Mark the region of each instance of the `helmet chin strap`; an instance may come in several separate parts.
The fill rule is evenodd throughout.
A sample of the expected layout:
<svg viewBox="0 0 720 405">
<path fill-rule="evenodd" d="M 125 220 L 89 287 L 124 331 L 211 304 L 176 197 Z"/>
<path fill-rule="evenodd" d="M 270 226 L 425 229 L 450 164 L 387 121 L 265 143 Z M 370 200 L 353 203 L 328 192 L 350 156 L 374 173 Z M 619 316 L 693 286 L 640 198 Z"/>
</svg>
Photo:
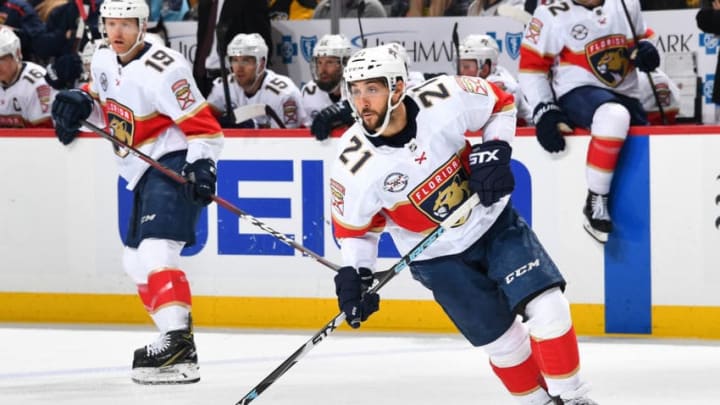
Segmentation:
<svg viewBox="0 0 720 405">
<path fill-rule="evenodd" d="M 382 124 L 379 129 L 371 133 L 365 126 L 360 117 L 361 126 L 363 131 L 366 136 L 371 137 L 377 137 L 381 135 L 389 125 L 392 111 L 396 109 L 402 102 L 406 94 L 403 93 L 396 104 L 392 106 L 392 93 L 388 99 L 388 109 L 386 113 Z"/>
</svg>

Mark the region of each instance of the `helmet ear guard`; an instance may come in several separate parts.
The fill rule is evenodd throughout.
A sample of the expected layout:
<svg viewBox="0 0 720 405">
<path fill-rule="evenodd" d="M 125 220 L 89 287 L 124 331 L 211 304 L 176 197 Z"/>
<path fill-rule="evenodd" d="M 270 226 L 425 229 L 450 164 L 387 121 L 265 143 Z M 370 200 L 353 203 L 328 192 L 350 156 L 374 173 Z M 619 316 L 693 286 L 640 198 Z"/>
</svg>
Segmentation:
<svg viewBox="0 0 720 405">
<path fill-rule="evenodd" d="M 366 135 L 372 137 L 379 136 L 388 126 L 391 112 L 401 104 L 405 96 L 405 83 L 407 83 L 407 69 L 405 61 L 392 47 L 383 46 L 360 50 L 352 56 L 344 70 L 342 90 L 344 98 L 348 100 L 355 116 L 356 122 L 363 123 L 353 101 L 350 87 L 353 82 L 374 79 L 384 79 L 390 91 L 388 97 L 387 104 L 388 108 L 381 127 L 372 133 L 362 124 L 363 131 Z M 392 98 L 397 89 L 398 83 L 403 81 L 403 90 L 397 102 L 393 104 Z"/>
</svg>

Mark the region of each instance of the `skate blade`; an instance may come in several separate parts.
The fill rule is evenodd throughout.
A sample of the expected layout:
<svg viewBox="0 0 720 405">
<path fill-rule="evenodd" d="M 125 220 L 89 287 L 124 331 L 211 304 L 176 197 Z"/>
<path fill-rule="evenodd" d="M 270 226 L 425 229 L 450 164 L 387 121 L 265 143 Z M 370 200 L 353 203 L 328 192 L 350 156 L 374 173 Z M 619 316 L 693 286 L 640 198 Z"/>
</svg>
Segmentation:
<svg viewBox="0 0 720 405">
<path fill-rule="evenodd" d="M 609 234 L 601 231 L 599 231 L 592 227 L 586 218 L 585 221 L 583 225 L 583 227 L 591 237 L 592 237 L 597 241 L 603 244 L 607 242 Z"/>
<path fill-rule="evenodd" d="M 158 368 L 133 368 L 131 377 L 133 382 L 144 385 L 177 384 L 186 384 L 195 383 L 200 380 L 199 367 L 195 364 L 184 363 L 186 364 L 176 364 L 171 366 Z"/>
</svg>

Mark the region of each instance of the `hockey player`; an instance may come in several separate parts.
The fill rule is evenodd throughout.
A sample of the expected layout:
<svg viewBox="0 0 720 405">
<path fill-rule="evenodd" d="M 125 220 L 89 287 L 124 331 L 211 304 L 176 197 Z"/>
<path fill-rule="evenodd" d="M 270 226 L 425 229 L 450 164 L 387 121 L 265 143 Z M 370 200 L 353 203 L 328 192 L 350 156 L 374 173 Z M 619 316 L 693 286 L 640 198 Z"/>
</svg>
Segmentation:
<svg viewBox="0 0 720 405">
<path fill-rule="evenodd" d="M 496 40 L 489 35 L 473 34 L 464 38 L 459 46 L 460 62 L 459 66 L 461 75 L 481 77 L 513 95 L 515 99 L 515 104 L 518 111 L 519 125 L 527 125 L 532 123 L 532 112 L 518 82 L 508 70 L 498 64 L 499 48 Z"/>
<path fill-rule="evenodd" d="M 352 52 L 350 41 L 342 34 L 327 34 L 320 38 L 313 50 L 313 56 L 311 62 L 311 71 L 313 79 L 302 87 L 301 91 L 303 107 L 305 111 L 305 126 L 311 128 L 311 133 L 319 140 L 325 140 L 334 128 L 345 125 L 349 125 L 354 122 L 348 106 L 343 103 L 341 99 L 340 83 L 342 79 L 342 72 L 345 65 Z"/>
<path fill-rule="evenodd" d="M 566 282 L 532 230 L 513 208 L 509 198 L 515 184 L 510 165 L 516 119 L 512 96 L 479 77 L 439 76 L 407 91 L 405 85 L 407 74 L 405 63 L 386 47 L 367 48 L 353 55 L 344 71 L 344 88 L 358 121 L 342 135 L 333 164 L 330 184 L 331 210 L 335 236 L 340 242 L 343 266 L 334 277 L 339 306 L 354 328 L 379 308 L 379 295 L 364 292 L 372 283 L 380 234 L 386 226 L 401 254 L 406 254 L 471 194 L 478 193 L 482 203 L 434 242 L 409 265 L 414 278 L 427 287 L 467 340 L 487 352 L 494 372 L 520 404 L 596 404 L 586 396 L 589 386 L 580 378 L 578 347 L 567 300 L 563 294 Z M 471 146 L 464 132 L 483 130 L 483 143 Z"/>
<path fill-rule="evenodd" d="M 297 128 L 303 125 L 304 119 L 304 113 L 301 103 L 300 90 L 290 78 L 276 73 L 266 67 L 268 48 L 263 38 L 257 33 L 236 35 L 227 46 L 227 54 L 229 58 L 232 72 L 227 77 L 232 108 L 252 104 L 265 104 L 275 113 L 270 116 L 262 116 L 253 119 L 252 127 L 263 128 L 278 128 L 282 126 L 289 128 Z M 220 116 L 227 112 L 227 105 L 223 85 L 222 78 L 217 78 L 213 83 L 213 87 L 208 97 L 208 101 L 211 105 L 216 115 Z"/>
<path fill-rule="evenodd" d="M 647 123 L 645 111 L 639 101 L 637 73 L 635 67 L 644 72 L 652 71 L 659 66 L 659 55 L 655 47 L 647 40 L 634 41 L 634 35 L 623 8 L 626 4 L 632 25 L 641 39 L 650 35 L 637 0 L 612 1 L 594 0 L 562 0 L 537 6 L 531 22 L 527 25 L 520 53 L 520 84 L 533 109 L 533 118 L 539 143 L 551 154 L 565 150 L 564 134 L 571 131 L 570 125 L 589 129 L 592 136 L 587 154 L 586 173 L 588 192 L 584 209 L 584 229 L 598 241 L 605 244 L 613 227 L 608 205 L 612 180 L 620 153 L 630 125 L 643 125 Z"/>
<path fill-rule="evenodd" d="M 46 72 L 44 68 L 32 62 L 23 61 L 22 57 L 20 41 L 12 29 L 6 26 L 0 26 L 0 84 L 0 128 L 53 128 L 50 110 L 56 91 L 49 86 L 44 78 Z"/>
<path fill-rule="evenodd" d="M 188 182 L 181 186 L 123 148 L 114 148 L 121 175 L 134 195 L 134 203 L 125 244 L 123 263 L 125 270 L 135 283 L 141 300 L 161 333 L 157 341 L 135 351 L 132 372 L 133 381 L 144 384 L 192 383 L 200 380 L 191 319 L 191 292 L 188 279 L 179 262 L 181 249 L 195 243 L 195 225 L 202 208 L 211 202 L 215 191 L 215 164 L 223 144 L 223 134 L 195 83 L 189 65 L 180 53 L 160 45 L 151 45 L 143 40 L 149 11 L 145 0 L 105 0 L 101 6 L 102 34 L 108 46 L 96 49 L 91 62 L 91 80 L 88 93 L 77 89 L 60 91 L 52 108 L 58 138 L 65 145 L 75 140 L 83 120 L 102 111 L 108 129 L 115 136 L 187 178 Z"/>
</svg>

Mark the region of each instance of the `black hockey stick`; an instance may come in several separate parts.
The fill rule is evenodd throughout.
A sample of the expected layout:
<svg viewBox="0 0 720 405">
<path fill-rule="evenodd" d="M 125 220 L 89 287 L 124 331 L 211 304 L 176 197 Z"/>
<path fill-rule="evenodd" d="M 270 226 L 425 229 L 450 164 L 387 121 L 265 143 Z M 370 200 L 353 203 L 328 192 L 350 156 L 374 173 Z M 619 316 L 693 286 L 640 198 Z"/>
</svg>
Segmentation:
<svg viewBox="0 0 720 405">
<path fill-rule="evenodd" d="M 248 213 L 235 206 L 226 200 L 216 195 L 212 195 L 212 200 L 222 207 L 235 214 L 239 217 L 248 221 L 252 224 L 263 230 L 282 242 L 308 256 L 323 264 L 336 272 L 340 267 L 324 258 L 311 250 L 301 245 L 279 232 L 275 230 Z M 187 179 L 141 151 L 133 147 L 126 144 L 101 128 L 83 119 L 82 124 L 100 136 L 110 141 L 118 147 L 123 148 L 129 151 L 134 155 L 178 183 L 183 184 L 188 183 Z"/>
<path fill-rule="evenodd" d="M 232 118 L 232 122 L 236 122 L 237 120 L 234 113 L 230 96 L 228 77 L 228 72 L 225 59 L 227 51 L 226 37 L 229 28 L 227 24 L 219 24 L 216 29 L 217 50 L 220 62 L 221 76 L 226 107 L 226 113 Z"/>
<path fill-rule="evenodd" d="M 458 28 L 458 24 L 456 21 L 453 28 L 452 37 L 452 41 L 454 46 L 456 57 L 456 74 L 460 76 L 460 58 L 461 58 L 459 50 L 459 41 Z"/>
<path fill-rule="evenodd" d="M 365 9 L 366 5 L 364 1 L 360 1 L 357 6 L 357 20 L 362 44 L 362 48 L 365 48 L 367 45 L 366 39 L 365 39 L 362 25 L 362 21 L 361 19 Z"/>
<path fill-rule="evenodd" d="M 651 72 L 645 72 L 651 87 L 654 98 L 659 110 L 661 117 L 663 125 L 668 125 L 667 117 L 666 116 L 658 94 L 652 77 Z M 638 37 L 628 9 L 626 5 L 625 0 L 621 0 L 621 3 L 635 43 L 635 47 L 639 46 L 639 39 Z"/>
<path fill-rule="evenodd" d="M 276 123 L 278 127 L 282 129 L 286 128 L 285 124 L 284 123 L 273 109 L 273 108 L 268 105 L 265 105 L 265 109 L 266 115 L 270 116 Z"/>
<path fill-rule="evenodd" d="M 456 209 L 429 234 L 388 270 L 381 272 L 381 276 L 376 273 L 377 282 L 367 293 L 374 293 L 378 291 L 401 271 L 407 267 L 419 255 L 448 229 L 455 225 L 460 218 L 468 214 L 479 202 L 478 194 L 474 194 Z M 258 384 L 235 405 L 243 405 L 248 404 L 254 400 L 279 378 L 283 375 L 311 350 L 342 324 L 346 317 L 343 311 L 336 316 Z"/>
</svg>

